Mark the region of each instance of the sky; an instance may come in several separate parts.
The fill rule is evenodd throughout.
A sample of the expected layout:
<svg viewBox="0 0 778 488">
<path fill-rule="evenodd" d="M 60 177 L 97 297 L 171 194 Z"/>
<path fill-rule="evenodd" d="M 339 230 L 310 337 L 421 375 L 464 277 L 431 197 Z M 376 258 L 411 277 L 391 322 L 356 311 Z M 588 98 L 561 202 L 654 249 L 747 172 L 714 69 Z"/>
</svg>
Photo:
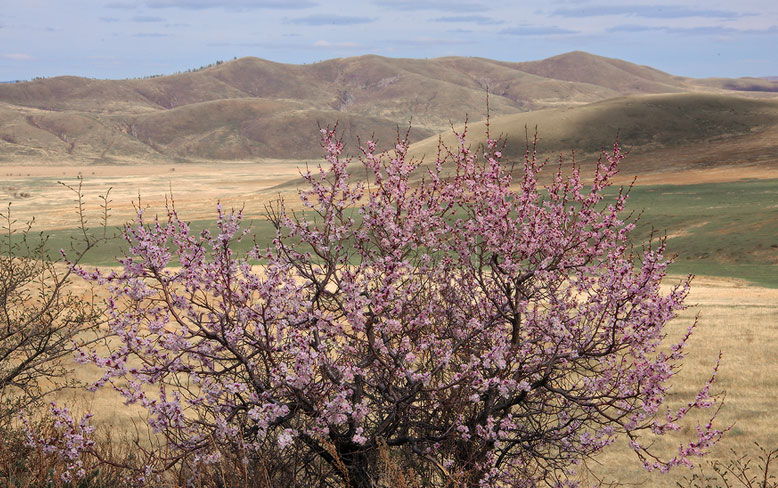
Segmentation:
<svg viewBox="0 0 778 488">
<path fill-rule="evenodd" d="M 0 82 L 63 75 L 118 79 L 174 73 L 237 57 L 253 56 L 285 63 L 310 63 L 333 58 L 373 54 L 391 57 L 426 58 L 446 56 L 475 56 L 507 61 L 529 61 L 577 50 L 651 66 L 676 75 L 698 77 L 778 76 L 778 0 L 621 0 L 548 0 L 544 2 L 489 0 L 222 0 L 0 0 Z"/>
</svg>

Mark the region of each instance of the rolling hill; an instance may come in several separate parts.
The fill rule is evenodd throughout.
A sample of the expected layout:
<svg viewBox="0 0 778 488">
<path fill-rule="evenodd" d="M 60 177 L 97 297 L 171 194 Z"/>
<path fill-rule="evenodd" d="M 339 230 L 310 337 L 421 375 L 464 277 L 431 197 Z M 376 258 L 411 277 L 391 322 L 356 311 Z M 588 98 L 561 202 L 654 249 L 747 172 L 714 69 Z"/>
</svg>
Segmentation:
<svg viewBox="0 0 778 488">
<path fill-rule="evenodd" d="M 97 80 L 69 76 L 0 85 L 0 162 L 69 163 L 107 163 L 248 161 L 315 158 L 320 154 L 317 126 L 338 123 L 346 142 L 355 145 L 357 136 L 374 137 L 385 147 L 391 147 L 398 127 L 413 125 L 412 137 L 415 142 L 447 130 L 451 122 L 461 122 L 467 113 L 472 121 L 485 119 L 485 92 L 489 90 L 492 117 L 515 116 L 537 110 L 543 125 L 551 126 L 553 117 L 572 115 L 553 111 L 593 104 L 578 114 L 577 124 L 587 125 L 583 114 L 611 110 L 606 119 L 615 121 L 618 105 L 596 105 L 604 100 L 646 94 L 705 92 L 722 95 L 737 93 L 755 98 L 778 97 L 778 82 L 762 79 L 719 79 L 697 80 L 675 76 L 651 68 L 577 51 L 538 61 L 511 63 L 479 58 L 449 57 L 426 60 L 386 58 L 372 55 L 335 59 L 308 65 L 282 64 L 256 58 L 242 58 L 192 72 L 145 79 L 119 80 Z M 582 148 L 573 137 L 559 140 L 561 146 Z M 646 127 L 641 143 L 658 136 Z M 715 127 L 701 133 L 717 135 Z M 602 126 L 606 131 L 625 125 Z M 585 145 L 592 140 L 578 138 Z"/>
<path fill-rule="evenodd" d="M 536 111 L 492 118 L 490 129 L 493 137 L 503 135 L 508 144 L 503 154 L 510 159 L 523 159 L 527 146 L 527 133 L 531 139 L 536 130 L 538 138 L 537 150 L 540 156 L 552 158 L 575 151 L 581 160 L 596 156 L 602 148 L 609 148 L 617 139 L 631 153 L 622 166 L 622 172 L 631 175 L 697 169 L 735 165 L 742 168 L 743 164 L 760 165 L 778 169 L 778 100 L 763 100 L 704 93 L 678 93 L 621 97 L 581 106 Z M 411 146 L 411 155 L 430 158 L 436 153 L 439 136 L 434 136 Z M 486 128 L 483 121 L 468 125 L 473 141 L 483 140 Z M 450 147 L 457 142 L 451 131 L 439 137 Z"/>
</svg>

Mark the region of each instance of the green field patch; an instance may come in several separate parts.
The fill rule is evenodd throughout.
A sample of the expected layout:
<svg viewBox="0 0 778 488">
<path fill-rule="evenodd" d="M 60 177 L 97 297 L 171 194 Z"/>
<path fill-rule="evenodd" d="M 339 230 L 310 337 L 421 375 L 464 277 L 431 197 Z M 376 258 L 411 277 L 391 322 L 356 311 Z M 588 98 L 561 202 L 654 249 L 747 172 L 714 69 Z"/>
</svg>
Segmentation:
<svg viewBox="0 0 778 488">
<path fill-rule="evenodd" d="M 739 278 L 764 286 L 778 287 L 778 180 L 749 180 L 735 182 L 688 185 L 654 185 L 633 187 L 627 207 L 642 214 L 632 238 L 637 242 L 645 241 L 654 230 L 660 235 L 667 234 L 668 253 L 677 255 L 676 263 L 671 267 L 671 272 Z"/>
</svg>

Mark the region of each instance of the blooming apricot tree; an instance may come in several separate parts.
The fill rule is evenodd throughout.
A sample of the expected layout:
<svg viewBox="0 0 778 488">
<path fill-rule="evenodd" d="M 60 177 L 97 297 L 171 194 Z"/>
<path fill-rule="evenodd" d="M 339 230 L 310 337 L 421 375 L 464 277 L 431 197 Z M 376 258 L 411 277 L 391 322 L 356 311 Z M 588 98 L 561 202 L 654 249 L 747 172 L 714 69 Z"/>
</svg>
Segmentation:
<svg viewBox="0 0 778 488">
<path fill-rule="evenodd" d="M 415 470 L 422 485 L 535 486 L 540 482 L 564 484 L 577 464 L 624 434 L 647 469 L 666 469 L 703 453 L 722 434 L 709 423 L 698 426 L 698 435 L 670 459 L 658 459 L 647 447 L 649 437 L 674 431 L 690 410 L 712 406 L 711 379 L 693 400 L 676 412 L 665 407 L 666 395 L 694 324 L 677 345 L 663 344 L 666 324 L 683 308 L 688 281 L 663 294 L 658 288 L 667 268 L 663 242 L 636 253 L 628 240 L 634 225 L 621 219 L 628 191 L 608 201 L 603 195 L 624 156 L 618 145 L 598 161 L 591 185 L 584 185 L 578 168 L 559 170 L 544 190 L 536 178 L 543 165 L 529 149 L 517 182 L 503 160 L 501 143 L 487 136 L 487 144 L 472 150 L 463 131 L 455 148 L 440 147 L 436 161 L 427 167 L 409 158 L 407 138 L 399 141 L 394 152 L 379 154 L 369 141 L 356 161 L 341 156 L 343 147 L 333 130 L 321 131 L 327 164 L 303 175 L 311 187 L 299 193 L 306 210 L 287 212 L 282 201 L 268 210 L 277 232 L 273 245 L 238 257 L 231 244 L 247 235 L 241 228 L 241 212 L 218 210 L 217 230 L 195 233 L 171 206 L 166 218 L 149 220 L 141 213 L 125 233 L 130 247 L 121 272 L 106 275 L 82 270 L 82 275 L 110 286 L 111 328 L 122 344 L 107 357 L 82 349 L 80 359 L 105 368 L 95 388 L 109 383 L 131 403 L 147 408 L 150 423 L 192 467 L 217 460 L 226 452 L 239 453 L 248 469 L 259 469 L 278 486 L 348 485 L 358 487 L 375 486 L 382 449 L 396 462 Z M 349 164 L 358 162 L 369 177 L 355 182 Z"/>
</svg>

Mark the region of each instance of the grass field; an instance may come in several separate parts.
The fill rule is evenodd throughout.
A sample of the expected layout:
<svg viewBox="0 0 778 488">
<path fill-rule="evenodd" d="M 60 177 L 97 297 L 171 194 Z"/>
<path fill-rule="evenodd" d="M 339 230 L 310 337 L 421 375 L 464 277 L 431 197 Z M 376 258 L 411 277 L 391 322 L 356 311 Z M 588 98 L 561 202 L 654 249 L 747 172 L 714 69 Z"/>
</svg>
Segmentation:
<svg viewBox="0 0 778 488">
<path fill-rule="evenodd" d="M 689 185 L 656 185 L 636 186 L 631 190 L 628 208 L 636 214 L 642 213 L 633 236 L 636 244 L 647 241 L 653 229 L 658 235 L 668 234 L 668 251 L 678 256 L 671 269 L 672 273 L 736 278 L 767 287 L 778 287 L 778 180 L 744 180 L 732 182 Z M 117 258 L 122 255 L 127 246 L 123 239 L 115 238 L 97 248 L 86 257 L 84 264 L 103 266 L 115 265 Z M 70 248 L 71 239 L 79 237 L 76 229 L 49 230 L 49 247 L 52 253 Z M 269 245 L 274 235 L 273 227 L 261 217 L 253 217 L 246 220 L 261 247 Z M 192 228 L 198 231 L 214 224 L 212 220 L 199 218 L 192 221 Z M 246 250 L 253 242 L 247 238 L 237 248 Z M 109 235 L 120 235 L 120 227 L 109 228 Z"/>
<path fill-rule="evenodd" d="M 693 281 L 687 303 L 690 307 L 667 326 L 668 341 L 676 340 L 697 315 L 698 325 L 689 343 L 687 356 L 679 374 L 674 382 L 670 402 L 675 409 L 695 396 L 697 390 L 710 376 L 719 352 L 723 355 L 713 391 L 718 392 L 724 403 L 718 417 L 718 426 L 722 428 L 731 427 L 708 458 L 700 461 L 703 466 L 710 460 L 728 461 L 734 459 L 733 449 L 740 455 L 758 455 L 754 442 L 771 449 L 778 447 L 778 425 L 775 421 L 775 406 L 778 402 L 778 376 L 775 372 L 775 358 L 778 354 L 778 290 L 746 285 L 738 280 L 698 278 Z M 682 477 L 691 475 L 689 469 L 679 468 L 666 475 L 644 471 L 624 439 L 616 442 L 590 466 L 600 475 L 612 481 L 617 480 L 624 486 L 661 487 L 689 487 Z M 687 423 L 679 435 L 672 434 L 655 446 L 666 456 L 674 456 L 682 440 L 688 441 L 693 434 L 696 423 Z M 702 423 L 708 420 L 704 414 L 694 418 Z"/>
<path fill-rule="evenodd" d="M 763 286 L 778 287 L 778 180 L 746 180 L 734 182 L 687 185 L 662 185 L 633 187 L 628 204 L 629 208 L 642 213 L 634 236 L 636 243 L 646 240 L 653 229 L 668 236 L 668 250 L 679 256 L 670 271 L 677 273 L 739 278 Z"/>
</svg>

